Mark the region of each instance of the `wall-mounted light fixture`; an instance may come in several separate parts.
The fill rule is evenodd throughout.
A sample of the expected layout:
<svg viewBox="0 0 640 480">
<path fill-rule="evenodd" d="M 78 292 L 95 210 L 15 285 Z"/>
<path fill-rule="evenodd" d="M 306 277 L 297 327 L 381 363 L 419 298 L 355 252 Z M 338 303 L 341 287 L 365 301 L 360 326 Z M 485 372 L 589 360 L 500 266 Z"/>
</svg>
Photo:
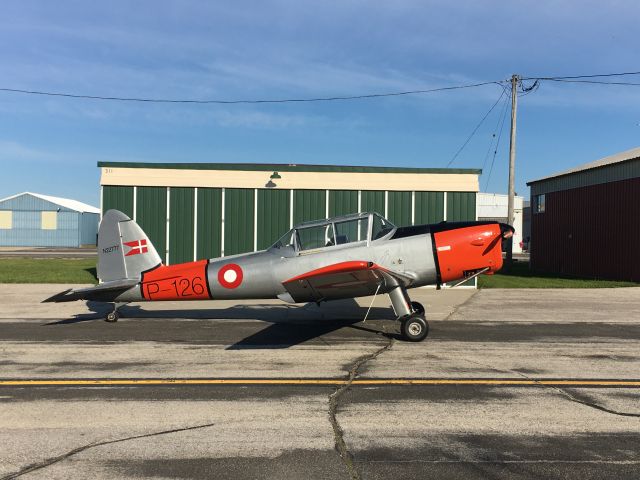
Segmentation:
<svg viewBox="0 0 640 480">
<path fill-rule="evenodd" d="M 269 181 L 265 184 L 265 188 L 274 188 L 278 185 L 272 180 L 277 179 L 281 179 L 281 175 L 276 171 L 274 171 L 270 176 L 270 177 Z"/>
</svg>

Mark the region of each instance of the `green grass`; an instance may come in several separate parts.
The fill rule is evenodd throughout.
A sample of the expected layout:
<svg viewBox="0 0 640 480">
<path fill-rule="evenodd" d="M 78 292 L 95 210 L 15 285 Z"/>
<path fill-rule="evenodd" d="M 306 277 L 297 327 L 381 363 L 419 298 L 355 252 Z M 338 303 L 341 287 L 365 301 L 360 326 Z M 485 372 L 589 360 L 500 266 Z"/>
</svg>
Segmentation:
<svg viewBox="0 0 640 480">
<path fill-rule="evenodd" d="M 526 261 L 516 261 L 508 273 L 505 269 L 494 275 L 481 275 L 478 280 L 478 284 L 479 288 L 603 288 L 626 287 L 640 286 L 640 283 L 620 281 L 586 279 L 560 276 L 541 273 L 534 273 L 529 270 L 529 263 Z"/>
<path fill-rule="evenodd" d="M 96 258 L 71 259 L 49 258 L 21 258 L 0 258 L 0 283 L 64 283 L 93 284 L 97 283 L 96 274 Z M 585 279 L 561 277 L 544 274 L 534 274 L 530 272 L 528 262 L 517 261 L 508 273 L 504 270 L 493 276 L 481 275 L 478 280 L 478 287 L 483 288 L 603 288 L 640 286 L 638 283 L 617 281 Z"/>
<path fill-rule="evenodd" d="M 0 258 L 0 283 L 66 283 L 93 284 L 97 283 L 96 272 L 96 258 L 75 259 L 59 258 L 31 258 L 21 257 L 19 258 Z"/>
</svg>

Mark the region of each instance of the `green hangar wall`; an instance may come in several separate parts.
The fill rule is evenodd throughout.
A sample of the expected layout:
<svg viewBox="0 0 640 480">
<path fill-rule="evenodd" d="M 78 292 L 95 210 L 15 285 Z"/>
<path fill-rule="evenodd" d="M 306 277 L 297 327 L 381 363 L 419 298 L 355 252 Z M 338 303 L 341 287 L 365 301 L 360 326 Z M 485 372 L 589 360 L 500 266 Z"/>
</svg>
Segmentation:
<svg viewBox="0 0 640 480">
<path fill-rule="evenodd" d="M 479 169 L 435 169 L 258 164 L 178 164 L 101 162 L 101 210 L 118 209 L 134 219 L 146 232 L 166 264 L 171 264 L 230 255 L 265 249 L 296 223 L 362 211 L 377 211 L 399 226 L 450 221 L 475 220 Z"/>
</svg>

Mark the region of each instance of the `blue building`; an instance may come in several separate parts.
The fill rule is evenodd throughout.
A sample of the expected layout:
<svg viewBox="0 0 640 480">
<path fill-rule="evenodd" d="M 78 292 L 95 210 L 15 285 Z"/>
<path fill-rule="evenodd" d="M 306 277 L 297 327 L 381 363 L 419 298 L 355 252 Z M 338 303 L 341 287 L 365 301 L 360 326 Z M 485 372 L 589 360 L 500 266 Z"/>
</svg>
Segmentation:
<svg viewBox="0 0 640 480">
<path fill-rule="evenodd" d="M 0 199 L 0 246 L 31 247 L 79 247 L 83 245 L 96 245 L 97 232 L 100 216 L 100 212 L 98 208 L 73 200 L 27 192 Z"/>
</svg>

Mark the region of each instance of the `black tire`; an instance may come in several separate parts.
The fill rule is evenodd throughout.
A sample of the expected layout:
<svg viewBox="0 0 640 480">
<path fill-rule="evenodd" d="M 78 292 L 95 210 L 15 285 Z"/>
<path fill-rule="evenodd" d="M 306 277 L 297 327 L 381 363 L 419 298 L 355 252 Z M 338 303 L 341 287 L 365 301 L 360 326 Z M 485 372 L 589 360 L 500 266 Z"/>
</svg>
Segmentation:
<svg viewBox="0 0 640 480">
<path fill-rule="evenodd" d="M 425 310 L 424 306 L 420 303 L 416 301 L 411 301 L 410 305 L 414 313 L 417 313 L 424 316 L 425 312 Z"/>
<path fill-rule="evenodd" d="M 417 314 L 413 314 L 406 317 L 402 320 L 401 327 L 402 336 L 405 340 L 413 342 L 419 342 L 425 339 L 428 334 L 429 330 L 428 324 L 423 316 Z"/>
<path fill-rule="evenodd" d="M 105 318 L 105 321 L 110 323 L 117 322 L 119 318 L 119 314 L 117 311 L 113 311 L 108 313 Z"/>
</svg>

